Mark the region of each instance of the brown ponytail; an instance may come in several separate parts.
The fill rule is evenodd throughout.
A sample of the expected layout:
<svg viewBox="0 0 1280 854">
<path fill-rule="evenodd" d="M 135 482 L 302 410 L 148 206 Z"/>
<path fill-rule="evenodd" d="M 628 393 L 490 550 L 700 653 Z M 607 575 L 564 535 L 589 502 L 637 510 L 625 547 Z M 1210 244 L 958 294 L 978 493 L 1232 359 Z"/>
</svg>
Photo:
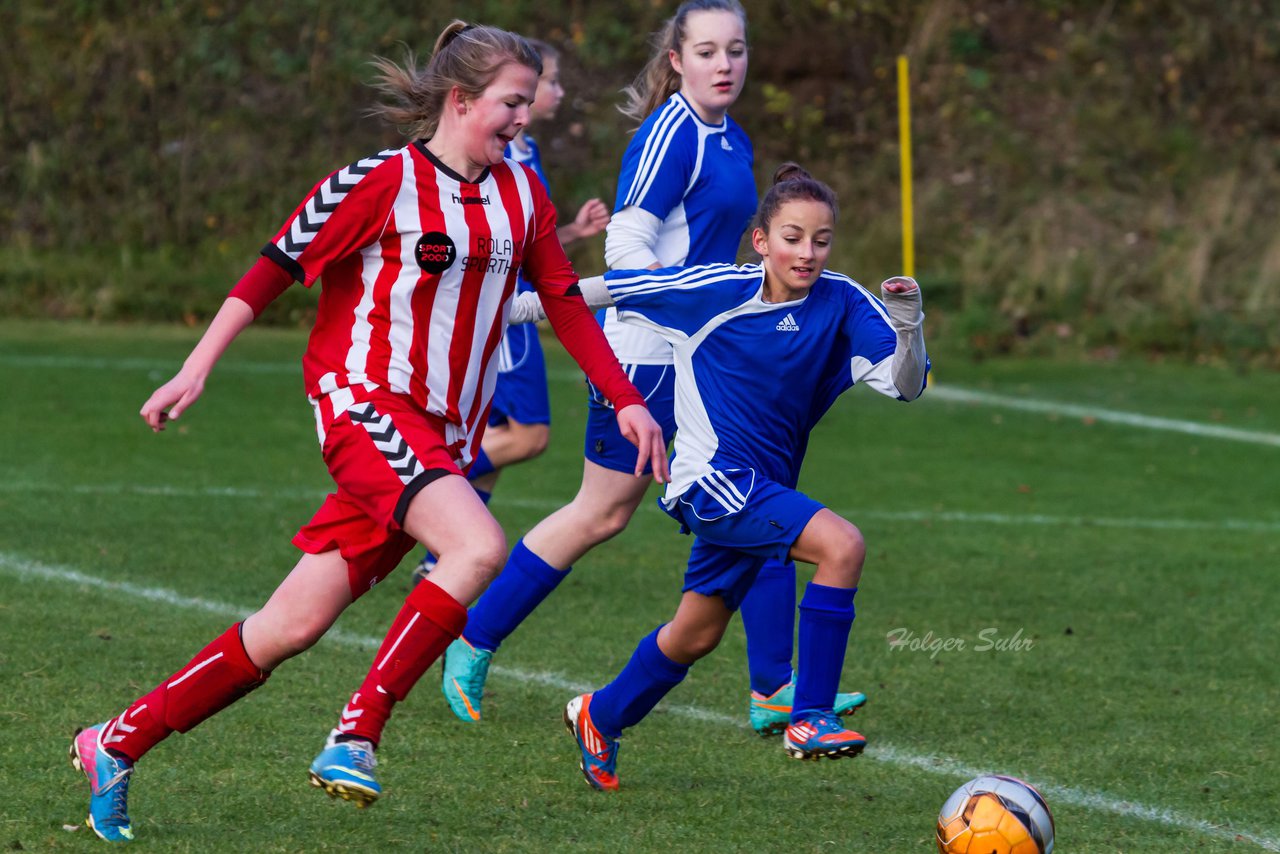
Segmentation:
<svg viewBox="0 0 1280 854">
<path fill-rule="evenodd" d="M 440 33 L 426 68 L 419 68 L 412 52 L 407 53 L 405 63 L 401 65 L 382 57 L 375 57 L 371 62 L 377 73 L 371 85 L 387 98 L 388 102 L 377 105 L 370 112 L 404 129 L 411 138 L 429 138 L 435 133 L 448 94 L 455 86 L 468 97 L 478 97 L 493 80 L 504 65 L 513 62 L 526 66 L 541 74 L 542 63 L 538 53 L 523 37 L 497 28 L 454 20 Z"/>
</svg>

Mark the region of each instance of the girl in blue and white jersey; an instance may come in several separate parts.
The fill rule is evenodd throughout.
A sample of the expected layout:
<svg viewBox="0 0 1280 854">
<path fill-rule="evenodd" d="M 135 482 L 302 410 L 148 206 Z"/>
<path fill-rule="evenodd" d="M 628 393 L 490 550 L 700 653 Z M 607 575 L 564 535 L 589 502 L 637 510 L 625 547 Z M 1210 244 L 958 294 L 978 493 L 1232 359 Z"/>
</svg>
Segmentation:
<svg viewBox="0 0 1280 854">
<path fill-rule="evenodd" d="M 727 113 L 743 88 L 748 60 L 745 13 L 737 0 L 691 0 L 682 4 L 658 37 L 652 59 L 627 91 L 629 102 L 622 112 L 642 123 L 623 155 L 614 212 L 606 236 L 605 261 L 616 270 L 733 262 L 757 205 L 751 140 Z M 483 689 L 492 653 L 561 581 L 580 557 L 625 529 L 651 481 L 634 470 L 634 452 L 618 431 L 609 402 L 592 387 L 584 446 L 584 469 L 580 490 L 572 502 L 539 523 L 515 546 L 501 576 L 471 610 L 467 629 L 447 652 L 442 689 L 454 713 L 464 721 L 480 720 Z M 794 565 L 770 563 L 742 608 L 748 643 L 751 724 L 764 735 L 784 730 L 791 707 L 796 578 Z M 611 309 L 603 319 L 607 339 L 670 439 L 674 432 L 672 347 L 649 330 L 620 323 Z M 865 702 L 864 694 L 841 694 L 838 713 L 850 714 Z"/>
<path fill-rule="evenodd" d="M 799 667 L 784 745 L 790 756 L 804 759 L 858 754 L 867 741 L 842 726 L 834 710 L 837 685 L 854 616 L 854 598 L 866 551 L 859 529 L 795 488 L 809 433 L 839 394 L 860 381 L 895 399 L 913 400 L 923 392 L 927 370 L 919 286 L 909 278 L 892 278 L 882 286 L 883 302 L 844 275 L 825 271 L 838 207 L 833 192 L 792 163 L 783 165 L 762 205 L 752 242 L 763 262 L 741 267 L 723 264 L 653 271 L 615 271 L 580 283 L 589 305 L 615 303 L 618 320 L 655 333 L 672 346 L 675 360 L 677 433 L 670 482 L 661 506 L 695 536 L 680 602 L 673 619 L 642 640 L 624 670 L 604 688 L 569 701 L 564 720 L 580 747 L 583 775 L 597 789 L 617 789 L 616 756 L 621 732 L 639 722 L 686 674 L 690 665 L 714 649 L 766 561 L 793 559 L 817 565 L 800 604 Z"/>
</svg>

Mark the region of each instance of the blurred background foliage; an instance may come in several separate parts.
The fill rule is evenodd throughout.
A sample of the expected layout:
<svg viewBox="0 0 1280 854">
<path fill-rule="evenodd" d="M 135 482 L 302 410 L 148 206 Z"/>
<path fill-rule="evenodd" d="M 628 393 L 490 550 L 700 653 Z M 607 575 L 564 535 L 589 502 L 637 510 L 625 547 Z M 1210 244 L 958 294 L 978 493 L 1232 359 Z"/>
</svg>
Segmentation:
<svg viewBox="0 0 1280 854">
<path fill-rule="evenodd" d="M 796 159 L 839 190 L 843 211 L 833 267 L 871 284 L 900 270 L 901 249 L 895 60 L 905 52 L 912 66 L 917 272 L 928 294 L 932 330 L 980 355 L 1036 351 L 1095 355 L 1130 350 L 1246 365 L 1280 366 L 1280 16 L 1271 0 L 921 0 L 747 0 L 751 54 L 748 86 L 732 113 L 754 139 L 761 187 L 781 159 Z M 567 100 L 554 124 L 535 128 L 562 213 L 593 195 L 612 203 L 617 164 L 631 127 L 615 106 L 649 53 L 648 39 L 676 4 L 644 0 L 444 3 L 190 0 L 49 0 L 0 4 L 0 99 L 0 313 L 15 315 L 203 322 L 298 201 L 328 172 L 402 138 L 367 115 L 371 56 L 427 55 L 442 25 L 456 15 L 541 37 L 560 48 Z M 315 296 L 293 288 L 263 319 L 299 325 L 308 321 Z M 599 240 L 575 248 L 574 261 L 585 274 L 602 267 Z"/>
</svg>

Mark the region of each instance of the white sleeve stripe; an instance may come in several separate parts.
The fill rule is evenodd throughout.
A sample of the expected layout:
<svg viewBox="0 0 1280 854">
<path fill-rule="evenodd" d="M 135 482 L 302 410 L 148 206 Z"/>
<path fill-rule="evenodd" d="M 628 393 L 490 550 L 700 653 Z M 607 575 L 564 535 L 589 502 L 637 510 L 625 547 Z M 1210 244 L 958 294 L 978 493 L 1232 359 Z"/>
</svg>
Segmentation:
<svg viewBox="0 0 1280 854">
<path fill-rule="evenodd" d="M 645 141 L 632 183 L 627 195 L 628 204 L 634 204 L 634 200 L 639 193 L 639 188 L 645 181 L 646 176 L 654 167 L 654 157 L 656 149 L 661 145 L 661 141 L 668 128 L 674 120 L 678 118 L 678 111 L 673 100 L 664 106 L 649 136 Z"/>
<path fill-rule="evenodd" d="M 688 119 L 688 113 L 679 99 L 668 102 L 650 137 L 646 142 L 636 174 L 627 196 L 627 205 L 638 205 L 649 193 L 672 142 L 682 124 Z"/>
<path fill-rule="evenodd" d="M 744 276 L 737 268 L 715 265 L 681 271 L 679 275 L 662 277 L 647 276 L 631 277 L 606 277 L 606 283 L 616 302 L 619 297 L 634 296 L 668 290 L 685 290 L 732 281 L 752 278 L 749 274 Z"/>
</svg>

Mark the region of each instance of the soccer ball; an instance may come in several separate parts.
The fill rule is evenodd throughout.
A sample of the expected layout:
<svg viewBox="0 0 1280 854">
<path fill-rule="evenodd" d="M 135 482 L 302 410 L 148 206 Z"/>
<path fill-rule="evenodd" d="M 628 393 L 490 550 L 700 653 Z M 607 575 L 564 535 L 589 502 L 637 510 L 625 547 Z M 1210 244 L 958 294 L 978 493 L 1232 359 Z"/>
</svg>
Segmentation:
<svg viewBox="0 0 1280 854">
<path fill-rule="evenodd" d="M 936 839 L 940 854 L 1052 854 L 1054 843 L 1054 823 L 1049 807 L 1036 789 L 1021 780 L 1006 776 L 993 775 L 976 778 L 962 785 L 947 799 L 939 813 L 936 829 Z"/>
</svg>

